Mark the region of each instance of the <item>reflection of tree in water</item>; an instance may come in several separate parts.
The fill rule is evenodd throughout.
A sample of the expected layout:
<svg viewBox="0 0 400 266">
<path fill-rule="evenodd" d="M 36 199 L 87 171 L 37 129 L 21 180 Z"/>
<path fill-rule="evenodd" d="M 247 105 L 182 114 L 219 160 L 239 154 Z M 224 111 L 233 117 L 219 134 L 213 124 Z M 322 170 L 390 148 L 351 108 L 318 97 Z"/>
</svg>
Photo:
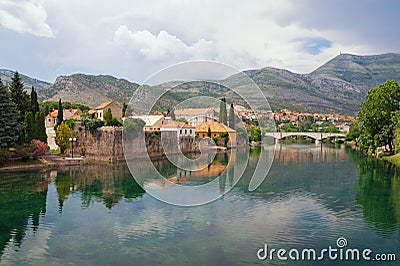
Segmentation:
<svg viewBox="0 0 400 266">
<path fill-rule="evenodd" d="M 136 182 L 127 169 L 126 165 L 98 165 L 95 167 L 90 166 L 80 169 L 75 169 L 68 171 L 59 171 L 55 182 L 57 189 L 60 205 L 60 212 L 62 209 L 63 203 L 71 193 L 81 193 L 82 207 L 88 207 L 94 202 L 99 200 L 103 201 L 107 208 L 111 208 L 122 199 L 129 200 L 140 196 L 145 192 Z"/>
<path fill-rule="evenodd" d="M 19 248 L 26 233 L 29 219 L 32 219 L 31 226 L 32 230 L 35 231 L 39 228 L 39 218 L 45 214 L 46 210 L 47 183 L 42 174 L 19 175 L 14 173 L 12 174 L 2 174 L 0 181 L 0 258 L 5 247 L 10 241 L 14 242 L 17 247 Z"/>
<path fill-rule="evenodd" d="M 358 174 L 358 183 L 357 200 L 363 207 L 363 213 L 366 220 L 376 227 L 378 231 L 385 234 L 392 234 L 400 224 L 400 196 L 399 174 L 397 169 L 392 164 L 356 153 L 352 152 L 350 159 L 357 164 Z"/>
</svg>

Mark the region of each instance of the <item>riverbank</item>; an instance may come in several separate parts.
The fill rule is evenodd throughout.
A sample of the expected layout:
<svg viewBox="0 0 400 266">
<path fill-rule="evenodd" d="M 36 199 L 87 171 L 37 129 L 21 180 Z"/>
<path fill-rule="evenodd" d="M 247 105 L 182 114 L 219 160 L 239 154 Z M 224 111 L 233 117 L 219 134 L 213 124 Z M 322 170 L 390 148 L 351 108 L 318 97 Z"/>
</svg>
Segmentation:
<svg viewBox="0 0 400 266">
<path fill-rule="evenodd" d="M 397 166 L 400 166 L 400 153 L 395 154 L 390 156 L 383 156 L 381 157 L 382 159 L 391 163 Z"/>
<path fill-rule="evenodd" d="M 375 158 L 383 160 L 388 162 L 397 166 L 400 166 L 400 153 L 399 153 L 392 155 L 388 155 L 374 156 L 370 154 L 366 154 L 369 156 L 375 157 Z M 356 146 L 356 142 L 354 140 L 352 141 L 345 142 L 346 146 L 347 146 L 356 151 L 360 151 L 360 149 Z"/>
<path fill-rule="evenodd" d="M 9 172 L 20 171 L 42 169 L 53 169 L 62 167 L 66 166 L 70 166 L 86 164 L 88 163 L 87 159 L 83 157 L 72 158 L 54 154 L 42 156 L 39 158 L 26 161 L 27 162 L 18 161 L 11 163 L 6 164 L 0 167 L 0 172 Z"/>
</svg>

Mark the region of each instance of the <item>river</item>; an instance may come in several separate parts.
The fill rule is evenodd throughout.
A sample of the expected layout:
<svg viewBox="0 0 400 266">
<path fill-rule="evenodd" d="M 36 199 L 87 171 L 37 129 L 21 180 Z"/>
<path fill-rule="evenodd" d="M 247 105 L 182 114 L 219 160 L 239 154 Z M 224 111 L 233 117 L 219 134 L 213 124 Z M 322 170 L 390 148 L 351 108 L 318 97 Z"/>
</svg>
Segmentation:
<svg viewBox="0 0 400 266">
<path fill-rule="evenodd" d="M 366 157 L 343 146 L 281 145 L 276 148 L 275 158 L 268 176 L 257 190 L 249 193 L 248 186 L 261 148 L 251 149 L 249 157 L 249 164 L 243 176 L 230 191 L 214 202 L 196 207 L 182 207 L 170 205 L 155 199 L 144 191 L 134 180 L 125 164 L 72 167 L 62 170 L 0 173 L 0 264 L 77 265 L 186 265 L 300 264 L 307 265 L 316 263 L 301 259 L 301 252 L 305 249 L 315 249 L 318 257 L 321 250 L 330 246 L 338 249 L 338 237 L 347 241 L 347 248 L 372 251 L 368 258 L 374 258 L 375 254 L 395 254 L 400 261 L 400 181 L 399 170 L 389 163 Z M 205 183 L 228 168 L 229 155 L 219 154 L 206 172 L 177 179 L 182 184 L 196 184 Z M 276 255 L 261 261 L 257 254 L 266 244 L 271 249 L 286 249 L 286 260 L 280 260 Z M 178 174 L 176 168 L 164 158 L 153 162 L 157 169 L 169 178 Z M 219 184 L 222 193 L 235 183 L 228 174 Z M 300 260 L 293 261 L 288 255 L 290 249 L 300 250 Z M 334 261 L 325 254 L 323 262 L 329 264 Z M 363 264 L 368 262 L 362 259 L 349 263 Z M 336 263 L 348 263 L 338 257 Z M 392 260 L 383 265 L 396 265 Z"/>
</svg>

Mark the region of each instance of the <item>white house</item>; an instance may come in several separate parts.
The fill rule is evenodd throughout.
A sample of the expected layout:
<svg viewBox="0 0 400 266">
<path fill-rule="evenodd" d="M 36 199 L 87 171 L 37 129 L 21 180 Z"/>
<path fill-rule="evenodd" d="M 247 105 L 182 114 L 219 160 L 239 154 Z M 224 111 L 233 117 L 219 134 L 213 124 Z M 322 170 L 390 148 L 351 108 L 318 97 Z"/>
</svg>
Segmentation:
<svg viewBox="0 0 400 266">
<path fill-rule="evenodd" d="M 214 117 L 214 110 L 210 108 L 190 108 L 186 109 L 182 109 L 174 110 L 175 118 L 177 119 L 181 119 L 181 118 L 185 119 L 188 123 L 190 125 L 195 127 L 200 124 L 204 122 L 208 122 L 217 121 Z"/>
</svg>

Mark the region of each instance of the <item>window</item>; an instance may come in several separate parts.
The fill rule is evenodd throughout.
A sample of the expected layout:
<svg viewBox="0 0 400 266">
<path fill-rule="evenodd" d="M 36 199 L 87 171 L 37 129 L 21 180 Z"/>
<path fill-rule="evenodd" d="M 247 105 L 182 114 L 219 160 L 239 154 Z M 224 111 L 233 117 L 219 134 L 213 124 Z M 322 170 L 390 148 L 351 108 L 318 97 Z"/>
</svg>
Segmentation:
<svg viewBox="0 0 400 266">
<path fill-rule="evenodd" d="M 185 128 L 185 136 L 187 134 L 187 130 Z"/>
<path fill-rule="evenodd" d="M 192 134 L 192 130 L 190 128 L 190 134 Z"/>
<path fill-rule="evenodd" d="M 48 121 L 51 122 L 51 118 L 49 118 Z"/>
<path fill-rule="evenodd" d="M 180 134 L 182 134 L 182 128 L 180 131 Z"/>
<path fill-rule="evenodd" d="M 99 117 L 101 117 L 102 113 L 100 111 L 99 113 Z"/>
</svg>

